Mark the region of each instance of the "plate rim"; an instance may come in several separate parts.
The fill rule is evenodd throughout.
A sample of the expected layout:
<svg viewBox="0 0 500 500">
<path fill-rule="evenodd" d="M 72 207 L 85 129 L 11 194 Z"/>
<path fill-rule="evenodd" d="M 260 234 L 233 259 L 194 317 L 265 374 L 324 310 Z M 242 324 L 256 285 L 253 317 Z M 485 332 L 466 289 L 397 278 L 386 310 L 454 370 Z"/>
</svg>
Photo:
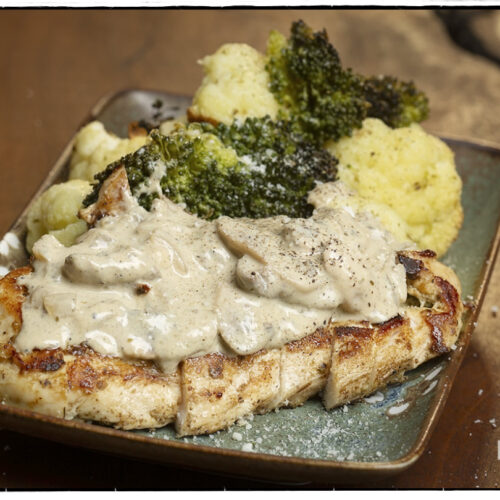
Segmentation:
<svg viewBox="0 0 500 500">
<path fill-rule="evenodd" d="M 65 440 L 61 441 L 57 436 L 42 434 L 28 430 L 30 424 L 42 424 L 40 431 L 54 426 L 58 429 L 73 430 L 77 429 L 81 433 L 121 440 L 125 439 L 127 443 L 138 443 L 158 447 L 163 451 L 183 451 L 185 456 L 194 456 L 223 457 L 224 461 L 234 459 L 250 465 L 263 464 L 276 466 L 284 471 L 288 467 L 299 473 L 299 467 L 310 474 L 306 476 L 299 474 L 300 478 L 310 476 L 325 478 L 325 472 L 333 479 L 332 473 L 363 473 L 380 476 L 396 474 L 405 470 L 415 463 L 423 453 L 443 411 L 454 381 L 465 355 L 478 316 L 481 310 L 500 247 L 500 215 L 497 221 L 495 234 L 490 244 L 477 280 L 478 290 L 474 306 L 467 315 L 457 348 L 452 354 L 444 373 L 436 388 L 436 396 L 429 411 L 422 422 L 420 431 L 413 445 L 408 452 L 397 460 L 364 462 L 352 461 L 345 462 L 325 459 L 294 457 L 244 451 L 162 439 L 97 424 L 91 424 L 78 420 L 67 420 L 6 404 L 0 404 L 0 423 L 10 430 L 21 432 L 68 444 Z M 77 129 L 28 203 L 6 232 L 10 232 L 21 225 L 24 217 L 34 201 L 63 171 L 70 157 L 78 129 L 98 117 L 101 112 L 115 100 L 127 94 L 136 92 L 160 94 L 174 98 L 185 98 L 190 96 L 165 91 L 141 88 L 129 88 L 106 94 L 99 99 Z M 440 134 L 439 137 L 444 140 L 491 151 L 500 155 L 500 144 L 457 136 Z M 81 443 L 76 446 L 103 451 L 107 450 L 89 443 Z M 169 461 L 167 452 L 167 460 L 158 460 L 162 463 L 189 465 L 178 461 Z M 219 467 L 208 467 L 206 463 L 201 469 L 221 472 Z M 267 477 L 264 475 L 254 476 L 250 470 L 246 473 L 239 474 L 248 477 Z M 122 449 L 120 455 L 133 457 L 138 455 L 126 453 Z M 21 425 L 15 425 L 18 418 Z"/>
</svg>

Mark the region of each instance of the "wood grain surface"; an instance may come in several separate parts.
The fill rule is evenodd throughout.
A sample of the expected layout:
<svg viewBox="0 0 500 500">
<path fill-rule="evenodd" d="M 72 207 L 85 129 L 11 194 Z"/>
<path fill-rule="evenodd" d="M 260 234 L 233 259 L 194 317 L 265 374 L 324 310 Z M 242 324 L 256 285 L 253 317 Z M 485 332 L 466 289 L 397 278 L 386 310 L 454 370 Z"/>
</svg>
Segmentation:
<svg viewBox="0 0 500 500">
<path fill-rule="evenodd" d="M 205 11 L 43 10 L 0 11 L 0 175 L 0 233 L 4 233 L 26 204 L 92 106 L 103 95 L 127 88 L 151 88 L 186 94 L 195 92 L 202 73 L 195 61 L 229 41 L 246 42 L 262 50 L 268 33 L 273 27 L 286 32 L 292 20 L 302 18 L 316 28 L 326 27 L 346 64 L 363 73 L 388 73 L 414 80 L 430 95 L 432 114 L 425 126 L 433 132 L 500 143 L 500 67 L 454 46 L 434 12 L 422 10 L 372 11 L 212 10 Z M 355 487 L 410 488 L 497 488 L 500 484 L 500 313 L 495 316 L 493 306 L 500 305 L 500 266 L 497 262 L 473 339 L 444 411 L 423 457 L 409 471 L 378 483 L 358 483 Z M 118 458 L 0 431 L 0 488 L 131 489 L 203 490 L 212 489 L 277 489 L 294 487 L 191 472 Z M 306 484 L 299 488 L 324 488 L 333 486 Z"/>
</svg>

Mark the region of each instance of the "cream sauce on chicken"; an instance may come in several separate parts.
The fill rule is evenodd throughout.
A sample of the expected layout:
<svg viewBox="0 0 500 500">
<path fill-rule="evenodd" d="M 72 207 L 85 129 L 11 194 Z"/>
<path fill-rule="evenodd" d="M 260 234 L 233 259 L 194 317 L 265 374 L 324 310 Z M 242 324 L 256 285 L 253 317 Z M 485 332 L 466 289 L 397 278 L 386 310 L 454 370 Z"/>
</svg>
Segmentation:
<svg viewBox="0 0 500 500">
<path fill-rule="evenodd" d="M 348 210 L 323 207 L 320 202 L 310 219 L 293 219 L 283 216 L 255 220 L 221 217 L 214 221 L 201 220 L 166 199 L 157 199 L 149 213 L 129 197 L 126 211 L 118 215 L 104 217 L 73 246 L 64 248 L 52 235 L 45 235 L 34 246 L 34 272 L 22 278 L 30 293 L 23 306 L 23 326 L 14 343 L 19 351 L 64 347 L 85 343 L 100 353 L 130 359 L 155 360 L 165 372 L 173 370 L 182 359 L 212 352 L 246 355 L 264 348 L 278 347 L 309 334 L 330 320 L 361 319 L 377 323 L 397 315 L 406 298 L 405 272 L 394 253 L 403 247 L 369 215 L 356 215 Z"/>
</svg>

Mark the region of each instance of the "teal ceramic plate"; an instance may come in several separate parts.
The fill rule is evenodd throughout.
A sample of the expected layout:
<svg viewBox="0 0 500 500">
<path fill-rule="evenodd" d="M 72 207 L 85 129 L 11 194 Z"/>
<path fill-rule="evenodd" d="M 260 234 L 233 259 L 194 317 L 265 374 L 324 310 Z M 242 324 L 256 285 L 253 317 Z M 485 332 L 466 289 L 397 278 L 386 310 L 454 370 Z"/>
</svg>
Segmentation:
<svg viewBox="0 0 500 500">
<path fill-rule="evenodd" d="M 500 150 L 459 140 L 445 139 L 455 153 L 458 170 L 464 182 L 463 199 L 465 220 L 459 236 L 443 260 L 457 272 L 462 283 L 464 298 L 476 304 L 466 315 L 463 330 L 456 348 L 450 355 L 433 360 L 408 373 L 405 383 L 390 386 L 361 401 L 327 412 L 319 400 L 313 399 L 300 408 L 279 411 L 243 420 L 229 429 L 212 435 L 177 439 L 171 427 L 148 431 L 120 431 L 96 424 L 58 419 L 6 405 L 0 405 L 0 424 L 6 428 L 70 444 L 143 459 L 232 474 L 289 481 L 314 480 L 325 482 L 359 480 L 368 476 L 380 476 L 398 472 L 410 466 L 421 455 L 445 403 L 453 380 L 464 355 L 480 307 L 499 241 L 498 218 L 500 211 Z M 157 92 L 132 90 L 105 99 L 96 106 L 90 118 L 98 118 L 110 130 L 124 137 L 129 122 L 141 119 L 153 120 L 155 113 L 162 113 L 162 119 L 182 113 L 191 99 Z M 18 241 L 23 239 L 26 209 L 0 244 L 0 266 L 11 268 L 25 264 L 27 257 Z M 72 141 L 67 147 L 39 191 L 60 180 L 65 179 Z M 160 109 L 152 105 L 159 98 L 163 104 Z"/>
</svg>

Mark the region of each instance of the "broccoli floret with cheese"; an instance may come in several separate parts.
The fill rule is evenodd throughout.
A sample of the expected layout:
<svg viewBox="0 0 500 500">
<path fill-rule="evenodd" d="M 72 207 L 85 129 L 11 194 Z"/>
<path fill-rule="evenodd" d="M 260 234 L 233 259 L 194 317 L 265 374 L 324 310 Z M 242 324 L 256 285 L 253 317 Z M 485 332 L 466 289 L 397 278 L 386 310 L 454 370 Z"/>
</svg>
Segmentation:
<svg viewBox="0 0 500 500">
<path fill-rule="evenodd" d="M 85 206 L 95 202 L 101 184 L 120 163 L 125 167 L 132 192 L 142 206 L 149 210 L 154 199 L 163 194 L 175 202 L 185 204 L 188 211 L 206 219 L 212 219 L 221 215 L 258 218 L 276 215 L 287 215 L 293 217 L 308 217 L 314 208 L 307 202 L 307 195 L 317 181 L 326 182 L 336 177 L 336 160 L 325 150 L 317 150 L 310 144 L 301 144 L 294 141 L 287 125 L 267 117 L 236 122 L 229 126 L 221 124 L 215 127 L 207 123 L 178 127 L 172 134 L 165 136 L 156 131 L 152 131 L 150 143 L 137 151 L 108 166 L 106 170 L 96 176 L 97 183 L 92 194 L 85 201 Z"/>
<path fill-rule="evenodd" d="M 457 235 L 463 219 L 463 214 L 460 202 L 462 183 L 456 171 L 452 152 L 446 144 L 438 138 L 426 133 L 420 125 L 414 123 L 408 127 L 392 129 L 378 119 L 370 118 L 363 121 L 363 127 L 353 133 L 352 137 L 346 137 L 335 143 L 329 143 L 328 148 L 339 160 L 338 170 L 339 178 L 365 200 L 390 207 L 407 224 L 404 229 L 409 237 L 421 248 L 429 248 L 441 255 L 446 251 Z"/>
<path fill-rule="evenodd" d="M 192 105 L 187 112 L 191 121 L 207 121 L 231 124 L 235 119 L 242 120 L 248 117 L 262 117 L 269 114 L 273 119 L 277 116 L 278 105 L 269 89 L 269 77 L 265 69 L 266 60 L 264 55 L 246 44 L 231 43 L 223 45 L 213 54 L 202 59 L 205 76 L 201 85 L 194 97 Z"/>
<path fill-rule="evenodd" d="M 93 121 L 82 128 L 76 136 L 74 148 L 70 162 L 70 166 L 69 179 L 79 179 L 92 182 L 96 174 L 106 168 L 107 165 L 123 156 L 136 150 L 145 144 L 148 138 L 144 137 L 135 137 L 131 139 L 122 139 L 106 131 L 102 123 L 97 121 Z"/>
<path fill-rule="evenodd" d="M 52 234 L 62 243 L 67 246 L 73 245 L 77 237 L 87 231 L 87 224 L 77 216 L 85 197 L 91 192 L 91 186 L 89 182 L 81 180 L 72 180 L 59 184 L 53 185 L 38 198 L 31 207 L 27 215 L 27 232 L 26 247 L 30 253 L 34 243 L 45 234 Z"/>
<path fill-rule="evenodd" d="M 428 99 L 424 93 L 416 88 L 413 82 L 402 82 L 393 77 L 387 76 L 380 76 L 366 79 L 363 84 L 365 98 L 370 105 L 368 109 L 368 117 L 379 118 L 392 128 L 405 127 L 413 123 L 420 122 L 427 118 L 429 112 Z"/>
<path fill-rule="evenodd" d="M 248 193 L 249 199 L 247 203 L 248 213 L 243 212 L 240 216 L 255 217 L 263 217 L 282 214 L 294 217 L 306 217 L 312 215 L 312 206 L 307 203 L 307 195 L 315 186 L 317 182 L 328 182 L 336 179 L 337 169 L 337 160 L 323 148 L 318 148 L 309 142 L 305 142 L 301 136 L 296 136 L 290 121 L 274 121 L 268 116 L 263 118 L 249 118 L 243 122 L 235 122 L 229 126 L 220 123 L 213 131 L 227 146 L 233 148 L 249 168 L 248 172 L 249 180 L 255 187 L 253 191 Z"/>
</svg>

